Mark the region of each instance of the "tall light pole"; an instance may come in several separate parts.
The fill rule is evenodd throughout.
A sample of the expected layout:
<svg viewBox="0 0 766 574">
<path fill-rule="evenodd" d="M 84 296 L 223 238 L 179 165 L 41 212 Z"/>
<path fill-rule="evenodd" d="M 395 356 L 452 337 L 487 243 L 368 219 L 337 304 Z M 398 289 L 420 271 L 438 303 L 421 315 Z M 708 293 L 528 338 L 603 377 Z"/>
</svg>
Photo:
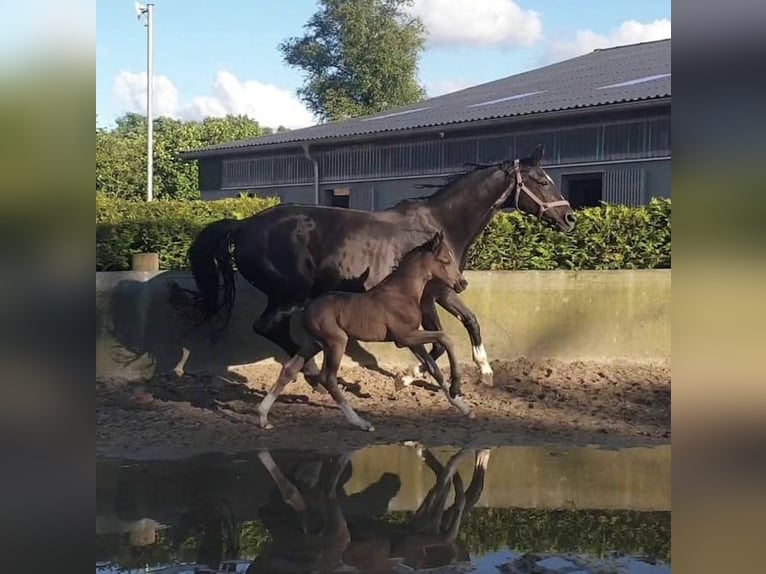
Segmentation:
<svg viewBox="0 0 766 574">
<path fill-rule="evenodd" d="M 138 20 L 146 14 L 147 42 L 147 101 L 146 105 L 147 113 L 147 181 L 146 198 L 147 202 L 151 202 L 153 198 L 153 41 L 152 36 L 153 14 L 154 3 L 148 3 L 145 5 L 135 2 L 134 5 Z"/>
</svg>

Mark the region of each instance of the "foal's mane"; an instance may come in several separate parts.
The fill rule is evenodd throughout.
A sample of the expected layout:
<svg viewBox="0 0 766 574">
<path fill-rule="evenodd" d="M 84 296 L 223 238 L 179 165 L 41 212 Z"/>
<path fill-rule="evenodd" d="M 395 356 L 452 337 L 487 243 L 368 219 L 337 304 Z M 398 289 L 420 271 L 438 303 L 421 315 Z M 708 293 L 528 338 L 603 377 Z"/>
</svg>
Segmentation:
<svg viewBox="0 0 766 574">
<path fill-rule="evenodd" d="M 392 209 L 403 206 L 422 203 L 433 197 L 451 191 L 453 187 L 466 178 L 484 169 L 492 167 L 501 168 L 505 162 L 489 163 L 480 163 L 468 162 L 464 164 L 464 169 L 446 176 L 443 183 L 439 184 L 418 184 L 413 187 L 419 189 L 434 188 L 438 189 L 433 194 L 403 199 L 395 204 Z"/>
<path fill-rule="evenodd" d="M 427 252 L 431 250 L 433 243 L 433 236 L 421 244 L 413 248 L 409 251 L 403 254 L 399 259 L 395 261 L 388 276 L 384 280 L 384 281 L 393 274 L 407 261 L 415 257 L 422 252 Z"/>
</svg>

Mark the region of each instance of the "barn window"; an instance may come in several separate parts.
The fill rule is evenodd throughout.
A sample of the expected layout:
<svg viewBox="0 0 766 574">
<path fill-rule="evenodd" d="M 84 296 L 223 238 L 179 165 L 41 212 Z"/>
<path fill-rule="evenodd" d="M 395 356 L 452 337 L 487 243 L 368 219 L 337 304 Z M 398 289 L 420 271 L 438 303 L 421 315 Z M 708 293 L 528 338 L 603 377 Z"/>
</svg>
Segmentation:
<svg viewBox="0 0 766 574">
<path fill-rule="evenodd" d="M 563 192 L 573 209 L 585 207 L 595 207 L 599 205 L 603 197 L 603 173 L 596 173 L 570 174 L 562 176 Z"/>
<path fill-rule="evenodd" d="M 326 189 L 325 192 L 326 199 L 325 203 L 335 207 L 349 208 L 350 192 L 350 188 L 335 188 L 333 189 Z"/>
</svg>

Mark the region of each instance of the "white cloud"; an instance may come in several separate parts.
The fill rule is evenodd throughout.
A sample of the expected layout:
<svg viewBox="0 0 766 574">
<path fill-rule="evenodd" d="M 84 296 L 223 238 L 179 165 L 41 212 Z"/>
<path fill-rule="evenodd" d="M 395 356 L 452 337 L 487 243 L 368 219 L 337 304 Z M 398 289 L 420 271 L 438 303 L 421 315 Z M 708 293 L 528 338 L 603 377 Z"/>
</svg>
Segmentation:
<svg viewBox="0 0 766 574">
<path fill-rule="evenodd" d="M 113 86 L 114 99 L 117 106 L 123 111 L 130 112 L 145 113 L 146 107 L 146 79 L 147 75 L 145 72 L 135 73 L 123 70 L 116 76 Z M 153 89 L 153 116 L 157 117 L 161 116 L 178 117 L 178 92 L 172 82 L 165 75 L 155 75 Z"/>
<path fill-rule="evenodd" d="M 187 104 L 180 104 L 177 90 L 171 81 L 165 76 L 155 76 L 154 85 L 154 115 L 193 120 L 200 120 L 206 117 L 222 117 L 228 114 L 245 115 L 268 127 L 276 128 L 280 125 L 293 129 L 316 124 L 315 118 L 291 92 L 270 84 L 266 84 L 253 80 L 241 82 L 234 74 L 224 71 L 219 71 L 212 82 L 212 95 L 200 95 L 192 97 Z M 119 110 L 145 113 L 146 97 L 146 74 L 121 71 L 114 80 L 114 98 Z"/>
<path fill-rule="evenodd" d="M 460 78 L 450 79 L 438 80 L 430 82 L 426 82 L 425 85 L 428 97 L 434 97 L 458 91 L 476 84 L 478 82 L 473 82 Z"/>
<path fill-rule="evenodd" d="M 254 80 L 241 82 L 234 74 L 224 71 L 218 71 L 213 82 L 213 96 L 198 96 L 192 99 L 191 103 L 182 110 L 181 115 L 186 118 L 198 120 L 210 116 L 220 117 L 228 113 L 247 115 L 265 126 L 274 127 L 281 125 L 293 129 L 316 124 L 313 116 L 293 93 L 271 84 L 267 84 Z"/>
<path fill-rule="evenodd" d="M 527 46 L 533 44 L 540 37 L 542 30 L 542 23 L 539 13 L 532 10 L 524 10 L 513 0 L 416 0 L 411 11 L 419 17 L 428 31 L 429 41 L 432 45 L 505 46 Z"/>
<path fill-rule="evenodd" d="M 626 21 L 606 35 L 599 34 L 587 29 L 578 31 L 573 39 L 568 39 L 553 41 L 543 56 L 544 61 L 548 63 L 562 60 L 588 53 L 598 48 L 605 48 L 622 45 L 671 38 L 671 21 L 667 19 L 658 19 L 648 23 L 643 23 L 633 20 Z"/>
</svg>

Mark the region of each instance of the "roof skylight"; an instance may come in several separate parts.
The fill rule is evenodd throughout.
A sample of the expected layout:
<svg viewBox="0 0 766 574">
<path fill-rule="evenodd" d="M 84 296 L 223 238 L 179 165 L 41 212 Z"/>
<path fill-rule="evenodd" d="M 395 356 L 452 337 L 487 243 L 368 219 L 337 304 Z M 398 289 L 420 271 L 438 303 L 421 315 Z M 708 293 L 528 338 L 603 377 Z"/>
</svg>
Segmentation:
<svg viewBox="0 0 766 574">
<path fill-rule="evenodd" d="M 522 98 L 546 92 L 548 90 L 543 90 L 541 91 L 529 92 L 501 98 L 484 102 L 473 104 L 468 105 L 469 108 L 476 107 L 498 103 Z"/>
<path fill-rule="evenodd" d="M 651 81 L 671 76 L 671 73 L 667 73 L 663 74 L 659 74 L 622 82 L 604 86 L 599 87 L 598 89 L 604 89 L 622 87 L 630 86 Z"/>
<path fill-rule="evenodd" d="M 417 108 L 409 110 L 401 111 L 368 118 L 363 118 L 359 121 L 370 121 L 382 119 L 392 117 L 403 115 L 429 109 L 430 105 L 425 107 Z"/>
</svg>

